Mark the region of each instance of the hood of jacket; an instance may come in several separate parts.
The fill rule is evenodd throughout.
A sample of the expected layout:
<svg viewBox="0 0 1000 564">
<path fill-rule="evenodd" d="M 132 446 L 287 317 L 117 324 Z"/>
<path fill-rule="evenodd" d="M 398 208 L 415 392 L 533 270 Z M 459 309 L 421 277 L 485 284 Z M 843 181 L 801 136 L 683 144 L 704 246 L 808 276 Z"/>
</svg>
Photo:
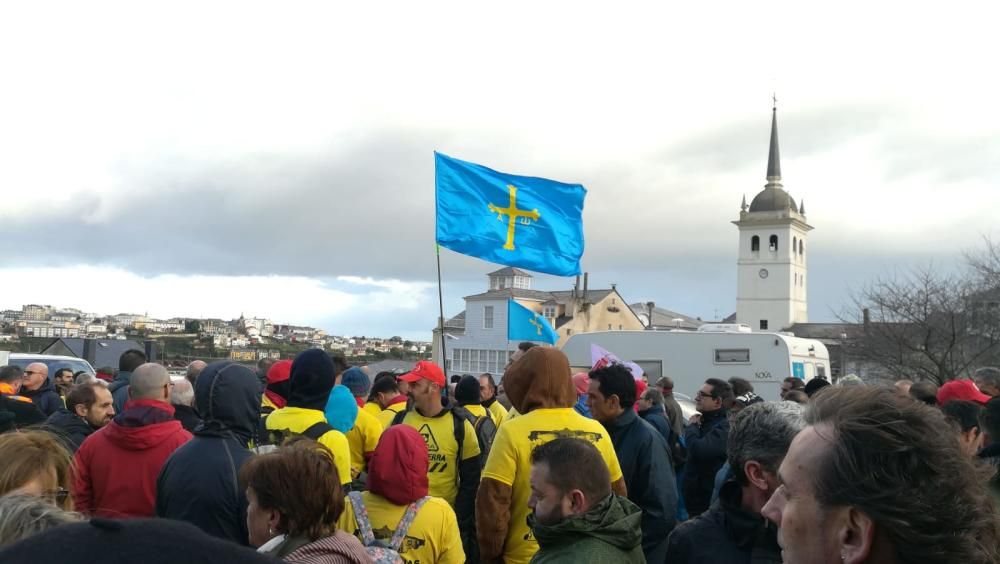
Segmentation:
<svg viewBox="0 0 1000 564">
<path fill-rule="evenodd" d="M 609 497 L 592 507 L 584 514 L 568 518 L 554 525 L 543 525 L 536 522 L 534 514 L 529 514 L 529 522 L 540 545 L 572 542 L 583 537 L 592 537 L 607 543 L 623 551 L 628 551 L 640 545 L 642 540 L 641 521 L 642 510 L 627 499 L 612 492 Z"/>
<path fill-rule="evenodd" d="M 503 378 L 503 384 L 508 398 L 519 414 L 526 414 L 535 409 L 544 408 L 572 408 L 577 400 L 576 390 L 571 378 L 570 366 L 567 357 L 557 349 L 539 346 L 531 348 L 508 368 Z"/>
<path fill-rule="evenodd" d="M 359 409 L 358 405 L 351 391 L 345 386 L 341 385 L 333 386 L 324 410 L 326 419 L 330 426 L 342 433 L 346 433 L 354 427 Z"/>
<path fill-rule="evenodd" d="M 65 433 L 77 433 L 86 436 L 92 433 L 95 429 L 84 419 L 72 412 L 66 409 L 61 409 L 51 415 L 46 421 L 47 425 Z"/>
<path fill-rule="evenodd" d="M 287 406 L 311 409 L 324 411 L 331 391 L 335 382 L 335 368 L 331 357 L 324 351 L 320 349 L 309 349 L 296 356 L 290 371 L 290 385 Z"/>
<path fill-rule="evenodd" d="M 229 361 L 221 361 L 208 364 L 198 377 L 195 387 L 195 400 L 197 412 L 202 419 L 202 423 L 194 433 L 201 436 L 220 436 L 233 435 L 244 445 L 248 444 L 259 426 L 261 395 L 259 381 L 254 371 L 242 365 Z"/>
<path fill-rule="evenodd" d="M 425 442 L 419 433 L 409 425 L 393 425 L 385 430 L 368 464 L 368 489 L 373 493 L 381 496 L 398 505 L 405 505 L 428 495 L 428 450 Z"/>
<path fill-rule="evenodd" d="M 157 446 L 170 436 L 184 430 L 179 420 L 173 419 L 174 411 L 173 407 L 168 404 L 153 400 L 134 400 L 127 403 L 123 412 L 119 414 L 107 425 L 101 430 L 110 442 L 125 450 L 146 450 Z"/>
</svg>

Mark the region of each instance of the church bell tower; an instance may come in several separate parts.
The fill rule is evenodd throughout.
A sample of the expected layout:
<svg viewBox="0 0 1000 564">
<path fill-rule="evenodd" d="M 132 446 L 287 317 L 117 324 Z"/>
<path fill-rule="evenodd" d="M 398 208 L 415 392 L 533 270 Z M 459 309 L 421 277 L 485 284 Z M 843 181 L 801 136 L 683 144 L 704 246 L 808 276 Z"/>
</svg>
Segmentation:
<svg viewBox="0 0 1000 564">
<path fill-rule="evenodd" d="M 737 305 L 736 322 L 748 324 L 754 331 L 781 331 L 796 323 L 807 323 L 807 234 L 814 228 L 806 222 L 804 202 L 798 206 L 782 186 L 775 105 L 772 109 L 771 134 L 765 188 L 753 198 L 748 207 L 744 196 L 738 221 L 733 221 L 739 230 Z"/>
</svg>

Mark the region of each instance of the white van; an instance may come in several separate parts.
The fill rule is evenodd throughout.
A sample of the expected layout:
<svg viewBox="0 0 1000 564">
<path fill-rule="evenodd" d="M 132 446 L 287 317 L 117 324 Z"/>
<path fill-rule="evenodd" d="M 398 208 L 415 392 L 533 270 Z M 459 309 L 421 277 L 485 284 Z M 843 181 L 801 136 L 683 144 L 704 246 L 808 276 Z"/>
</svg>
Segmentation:
<svg viewBox="0 0 1000 564">
<path fill-rule="evenodd" d="M 791 375 L 807 382 L 814 377 L 830 378 L 830 363 L 827 348 L 817 340 L 794 337 L 788 334 L 724 329 L 717 326 L 705 326 L 696 331 L 614 331 L 575 334 L 561 347 L 575 370 L 587 370 L 591 365 L 591 344 L 596 344 L 624 360 L 630 360 L 643 367 L 652 386 L 662 375 L 673 378 L 675 391 L 694 396 L 708 378 L 728 379 L 732 377 L 741 377 L 751 382 L 756 393 L 767 400 L 780 400 L 781 382 Z"/>
</svg>

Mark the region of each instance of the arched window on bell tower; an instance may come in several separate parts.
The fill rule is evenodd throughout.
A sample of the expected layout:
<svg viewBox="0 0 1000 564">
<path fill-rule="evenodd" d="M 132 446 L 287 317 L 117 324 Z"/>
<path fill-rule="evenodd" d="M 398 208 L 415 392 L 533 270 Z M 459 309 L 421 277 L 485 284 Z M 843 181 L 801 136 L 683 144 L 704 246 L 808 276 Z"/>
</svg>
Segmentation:
<svg viewBox="0 0 1000 564">
<path fill-rule="evenodd" d="M 755 235 L 751 238 L 751 252 L 755 252 L 753 253 L 759 252 L 760 244 L 760 240 L 759 236 Z"/>
<path fill-rule="evenodd" d="M 769 250 L 775 253 L 778 249 L 778 235 L 771 235 L 769 239 Z"/>
</svg>

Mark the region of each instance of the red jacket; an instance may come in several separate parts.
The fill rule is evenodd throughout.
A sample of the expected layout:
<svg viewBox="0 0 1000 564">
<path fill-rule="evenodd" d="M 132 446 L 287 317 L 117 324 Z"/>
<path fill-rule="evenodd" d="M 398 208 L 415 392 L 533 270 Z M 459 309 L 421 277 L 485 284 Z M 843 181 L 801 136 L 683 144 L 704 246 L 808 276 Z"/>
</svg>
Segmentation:
<svg viewBox="0 0 1000 564">
<path fill-rule="evenodd" d="M 163 464 L 173 451 L 193 437 L 173 418 L 174 410 L 169 404 L 153 400 L 135 400 L 127 402 L 123 411 L 104 427 L 87 437 L 75 455 L 76 472 L 73 493 L 76 510 L 88 516 L 119 518 L 134 517 L 154 517 L 156 480 Z"/>
</svg>

